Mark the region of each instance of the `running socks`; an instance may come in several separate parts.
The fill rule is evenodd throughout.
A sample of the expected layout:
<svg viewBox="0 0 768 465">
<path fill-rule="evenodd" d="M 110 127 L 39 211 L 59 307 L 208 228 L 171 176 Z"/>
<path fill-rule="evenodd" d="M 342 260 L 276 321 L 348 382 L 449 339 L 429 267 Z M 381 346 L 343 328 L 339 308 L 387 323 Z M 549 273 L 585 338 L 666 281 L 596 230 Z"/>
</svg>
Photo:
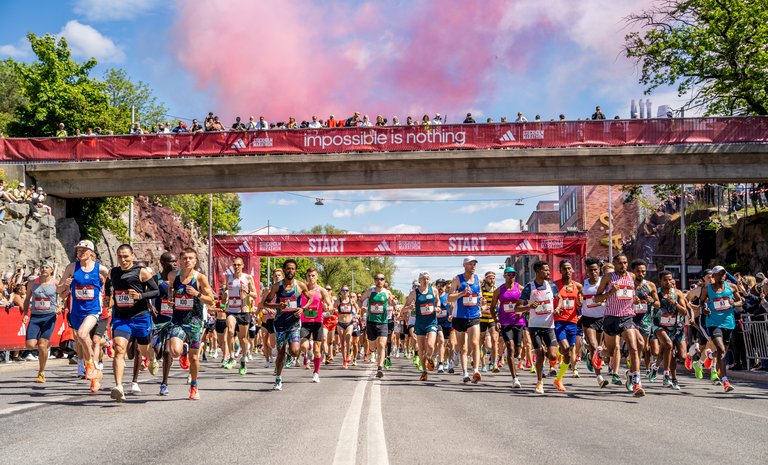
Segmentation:
<svg viewBox="0 0 768 465">
<path fill-rule="evenodd" d="M 192 380 L 190 383 L 190 387 L 197 387 L 198 385 L 198 381 L 196 380 Z"/>
<path fill-rule="evenodd" d="M 320 357 L 314 357 L 313 360 L 314 373 L 319 373 L 319 370 L 321 363 L 322 358 Z"/>
<path fill-rule="evenodd" d="M 557 380 L 562 380 L 563 377 L 569 368 L 570 364 L 563 362 L 561 364 L 556 377 Z"/>
</svg>

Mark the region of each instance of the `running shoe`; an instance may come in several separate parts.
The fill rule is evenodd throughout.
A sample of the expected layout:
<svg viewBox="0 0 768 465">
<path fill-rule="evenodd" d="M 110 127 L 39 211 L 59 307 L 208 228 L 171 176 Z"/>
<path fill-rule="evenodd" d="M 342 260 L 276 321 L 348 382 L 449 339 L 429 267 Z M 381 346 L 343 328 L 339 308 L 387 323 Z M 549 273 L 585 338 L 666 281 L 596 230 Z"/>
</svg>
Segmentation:
<svg viewBox="0 0 768 465">
<path fill-rule="evenodd" d="M 500 368 L 498 364 L 494 364 L 496 365 L 493 365 L 492 372 L 494 373 L 498 373 L 500 372 Z"/>
<path fill-rule="evenodd" d="M 578 372 L 578 369 L 574 368 L 573 371 L 573 377 L 578 379 L 579 377 L 580 379 L 580 376 Z"/>
<path fill-rule="evenodd" d="M 290 368 L 293 364 L 293 360 L 292 356 L 288 355 L 287 354 L 284 365 L 286 369 L 287 368 Z"/>
<path fill-rule="evenodd" d="M 453 366 L 449 366 L 448 371 L 449 374 L 454 374 L 455 372 L 455 370 Z"/>
<path fill-rule="evenodd" d="M 555 376 L 557 375 L 557 371 L 555 367 L 556 366 L 550 365 L 549 374 L 549 376 Z"/>
<path fill-rule="evenodd" d="M 182 370 L 188 370 L 189 368 L 189 360 L 187 355 L 181 355 L 179 358 L 179 365 Z"/>
<path fill-rule="evenodd" d="M 535 375 L 536 371 L 535 365 L 531 365 L 530 367 L 530 371 L 533 375 L 534 373 Z"/>
<path fill-rule="evenodd" d="M 199 391 L 197 386 L 191 386 L 190 389 L 189 400 L 199 400 L 200 398 Z"/>
<path fill-rule="evenodd" d="M 730 382 L 727 380 L 723 382 L 723 387 L 725 392 L 732 392 L 734 389 Z"/>
<path fill-rule="evenodd" d="M 142 392 L 138 382 L 132 382 L 131 385 L 131 393 L 140 393 Z"/>
<path fill-rule="evenodd" d="M 100 381 L 103 379 L 103 372 L 100 370 L 94 370 L 92 374 L 90 389 L 90 391 L 94 393 L 99 391 L 98 390 L 100 389 L 101 385 Z"/>
<path fill-rule="evenodd" d="M 439 363 L 438 365 L 437 372 L 440 373 L 444 373 L 444 367 L 442 363 Z"/>
<path fill-rule="evenodd" d="M 35 382 L 38 383 L 46 383 L 46 379 L 45 374 L 41 372 L 38 375 Z"/>
<path fill-rule="evenodd" d="M 384 374 L 382 369 L 380 367 L 377 371 L 376 376 L 376 378 L 380 379 L 383 378 Z"/>
<path fill-rule="evenodd" d="M 390 357 L 386 357 L 384 361 L 383 366 L 385 369 L 389 369 L 391 367 L 392 363 Z"/>
<path fill-rule="evenodd" d="M 123 387 L 122 385 L 117 385 L 112 388 L 110 395 L 111 398 L 117 402 L 120 403 L 124 402 L 126 399 Z"/>
<path fill-rule="evenodd" d="M 693 369 L 692 362 L 693 364 L 693 361 L 691 355 L 686 354 L 685 361 L 685 368 L 690 371 Z"/>
<path fill-rule="evenodd" d="M 616 385 L 622 385 L 623 383 L 621 379 L 618 375 L 614 374 L 611 377 L 611 384 Z"/>
<path fill-rule="evenodd" d="M 482 374 L 481 376 L 480 372 L 475 372 L 472 377 L 472 383 L 475 384 L 479 383 L 482 379 Z"/>
<path fill-rule="evenodd" d="M 282 391 L 282 381 L 281 377 L 276 377 L 274 384 L 272 389 L 275 391 Z"/>
<path fill-rule="evenodd" d="M 671 387 L 672 385 L 672 381 L 668 375 L 664 375 L 663 380 L 663 387 Z"/>
<path fill-rule="evenodd" d="M 597 377 L 597 380 L 598 386 L 602 389 L 609 385 L 609 381 L 603 378 L 601 374 L 600 376 Z"/>
<path fill-rule="evenodd" d="M 96 371 L 95 367 L 93 363 L 94 362 L 85 362 L 84 367 L 85 367 L 84 374 L 86 380 L 91 380 L 95 371 Z"/>
<path fill-rule="evenodd" d="M 413 364 L 416 366 L 418 366 L 420 361 L 420 359 L 418 355 L 417 355 L 413 357 Z"/>
<path fill-rule="evenodd" d="M 352 366 L 357 366 L 357 359 L 355 359 L 357 358 L 353 359 L 352 364 Z"/>
<path fill-rule="evenodd" d="M 657 381 L 658 371 L 658 367 L 656 364 L 652 364 L 650 372 L 649 381 L 653 382 Z"/>
<path fill-rule="evenodd" d="M 342 363 L 342 369 L 348 369 L 348 364 L 346 360 Z"/>
<path fill-rule="evenodd" d="M 639 385 L 641 384 L 633 384 L 633 396 L 636 397 L 642 397 L 646 394 L 645 393 L 644 389 Z"/>
<path fill-rule="evenodd" d="M 530 360 L 526 360 L 525 363 L 525 367 L 527 368 L 531 368 L 532 364 Z"/>
<path fill-rule="evenodd" d="M 312 382 L 315 383 L 319 383 L 320 381 L 319 373 L 315 373 L 317 372 L 313 373 Z"/>
<path fill-rule="evenodd" d="M 103 363 L 100 361 L 99 361 L 95 363 L 95 368 L 98 370 L 102 370 L 103 372 Z M 123 362 L 123 363 L 125 367 L 125 362 Z"/>
<path fill-rule="evenodd" d="M 109 358 L 114 358 L 113 343 L 111 340 L 107 342 L 106 351 L 106 353 Z"/>
<path fill-rule="evenodd" d="M 695 361 L 694 363 L 693 361 L 693 366 L 695 373 L 695 377 L 698 379 L 703 379 L 703 373 L 702 362 L 700 361 Z"/>
<path fill-rule="evenodd" d="M 220 365 L 221 368 L 226 369 L 228 360 L 226 359 L 222 359 L 222 361 Z"/>
<path fill-rule="evenodd" d="M 634 383 L 632 377 L 632 376 L 629 371 L 630 370 L 625 370 L 624 376 L 625 378 L 624 384 L 628 392 L 632 392 L 634 388 Z"/>
<path fill-rule="evenodd" d="M 481 372 L 486 373 L 487 371 L 487 367 L 486 365 L 482 365 L 482 367 L 480 369 Z"/>
<path fill-rule="evenodd" d="M 309 361 L 305 356 L 304 364 L 304 368 L 308 370 L 309 368 L 310 370 L 310 365 Z"/>
<path fill-rule="evenodd" d="M 715 385 L 720 385 L 721 383 L 719 376 L 717 371 L 713 370 L 711 373 L 710 377 L 710 381 Z"/>
<path fill-rule="evenodd" d="M 168 396 L 169 394 L 168 388 L 167 384 L 161 384 L 160 389 L 159 395 L 162 396 Z"/>
<path fill-rule="evenodd" d="M 423 370 L 419 379 L 421 381 L 426 381 L 428 380 L 428 376 L 427 372 L 424 371 Z"/>
<path fill-rule="evenodd" d="M 553 383 L 557 390 L 562 392 L 566 391 L 566 388 L 562 382 L 562 380 L 556 379 L 555 378 L 554 383 Z"/>
<path fill-rule="evenodd" d="M 152 376 L 154 376 L 157 374 L 159 367 L 159 362 L 156 360 L 152 360 L 149 364 L 149 371 Z"/>
<path fill-rule="evenodd" d="M 329 355 L 325 357 L 325 361 L 324 361 L 326 365 L 330 364 L 332 360 L 331 356 Z"/>
<path fill-rule="evenodd" d="M 544 394 L 544 390 L 543 383 L 539 382 L 540 383 L 537 383 L 535 390 L 535 394 Z"/>
<path fill-rule="evenodd" d="M 240 366 L 238 372 L 240 376 L 243 376 L 247 374 L 247 369 L 245 360 L 241 360 L 240 362 Z"/>
<path fill-rule="evenodd" d="M 677 379 L 673 379 L 671 382 L 671 388 L 674 390 L 680 391 L 681 389 L 680 387 Z"/>
<path fill-rule="evenodd" d="M 140 366 L 140 370 L 143 371 L 147 370 L 149 364 L 149 360 L 148 358 L 144 358 L 141 363 Z M 139 354 L 138 356 L 140 356 Z"/>
<path fill-rule="evenodd" d="M 470 376 L 467 374 L 465 374 L 463 378 L 463 382 L 466 383 L 470 382 L 471 380 Z"/>
<path fill-rule="evenodd" d="M 513 381 L 513 388 L 517 389 L 521 388 L 521 384 L 518 378 L 514 378 Z"/>
<path fill-rule="evenodd" d="M 434 371 L 435 369 L 435 363 L 433 359 L 432 358 L 428 358 L 426 361 L 426 365 L 427 371 Z"/>
<path fill-rule="evenodd" d="M 265 363 L 265 364 L 264 368 L 266 369 L 270 368 L 271 364 L 271 363 L 269 359 L 267 359 Z"/>
<path fill-rule="evenodd" d="M 520 360 L 517 364 L 517 370 L 522 370 L 523 368 L 524 361 L 522 360 Z"/>
<path fill-rule="evenodd" d="M 586 357 L 586 360 L 585 360 L 587 368 L 589 372 L 594 372 L 594 367 L 591 360 L 591 357 Z"/>
<path fill-rule="evenodd" d="M 705 352 L 704 362 L 704 366 L 707 370 L 711 370 L 711 369 L 713 362 L 713 355 L 711 349 L 707 348 Z"/>
</svg>

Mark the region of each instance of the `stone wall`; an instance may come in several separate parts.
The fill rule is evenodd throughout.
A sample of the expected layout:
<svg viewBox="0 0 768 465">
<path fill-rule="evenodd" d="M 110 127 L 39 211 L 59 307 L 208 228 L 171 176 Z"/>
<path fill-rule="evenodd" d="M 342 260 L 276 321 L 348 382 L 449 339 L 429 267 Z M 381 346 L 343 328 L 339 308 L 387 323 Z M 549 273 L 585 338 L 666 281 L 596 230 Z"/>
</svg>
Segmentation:
<svg viewBox="0 0 768 465">
<path fill-rule="evenodd" d="M 68 222 L 62 222 L 61 226 L 66 233 L 65 238 L 67 243 L 63 244 L 57 236 L 57 222 L 54 216 L 47 213 L 45 208 L 32 208 L 29 204 L 13 203 L 7 203 L 4 224 L 0 224 L 0 269 L 3 273 L 14 270 L 15 266 L 24 266 L 29 270 L 39 265 L 40 261 L 44 259 L 52 259 L 60 271 L 69 261 L 67 250 L 73 247 L 68 243 L 75 237 L 79 238 L 79 231 L 74 221 Z M 37 213 L 39 218 L 32 214 Z"/>
</svg>

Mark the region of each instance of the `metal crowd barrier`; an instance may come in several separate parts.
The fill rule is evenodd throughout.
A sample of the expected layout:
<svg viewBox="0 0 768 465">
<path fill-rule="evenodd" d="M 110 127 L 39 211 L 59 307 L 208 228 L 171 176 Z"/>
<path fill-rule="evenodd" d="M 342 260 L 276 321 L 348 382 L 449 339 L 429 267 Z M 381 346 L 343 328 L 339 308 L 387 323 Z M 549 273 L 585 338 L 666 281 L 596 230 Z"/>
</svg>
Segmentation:
<svg viewBox="0 0 768 465">
<path fill-rule="evenodd" d="M 759 360 L 763 367 L 768 366 L 768 315 L 765 314 L 757 316 L 752 316 L 748 314 L 743 314 L 741 321 L 743 328 L 743 335 L 747 360 L 750 366 L 755 366 Z"/>
</svg>

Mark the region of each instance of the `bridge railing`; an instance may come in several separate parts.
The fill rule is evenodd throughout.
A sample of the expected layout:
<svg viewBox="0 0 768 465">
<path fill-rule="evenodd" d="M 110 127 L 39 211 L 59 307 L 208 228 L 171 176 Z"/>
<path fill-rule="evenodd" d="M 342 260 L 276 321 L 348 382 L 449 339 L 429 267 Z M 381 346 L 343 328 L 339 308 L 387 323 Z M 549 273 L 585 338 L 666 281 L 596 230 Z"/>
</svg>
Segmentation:
<svg viewBox="0 0 768 465">
<path fill-rule="evenodd" d="M 768 117 L 716 117 L 704 118 L 507 123 L 503 124 L 460 124 L 424 126 L 402 126 L 224 132 L 69 137 L 65 138 L 14 138 L 0 139 L 0 162 L 27 163 L 193 157 L 207 157 L 264 154 L 314 154 L 364 152 L 389 152 L 476 149 L 549 148 L 593 146 L 627 146 L 748 143 L 768 143 Z"/>
</svg>

